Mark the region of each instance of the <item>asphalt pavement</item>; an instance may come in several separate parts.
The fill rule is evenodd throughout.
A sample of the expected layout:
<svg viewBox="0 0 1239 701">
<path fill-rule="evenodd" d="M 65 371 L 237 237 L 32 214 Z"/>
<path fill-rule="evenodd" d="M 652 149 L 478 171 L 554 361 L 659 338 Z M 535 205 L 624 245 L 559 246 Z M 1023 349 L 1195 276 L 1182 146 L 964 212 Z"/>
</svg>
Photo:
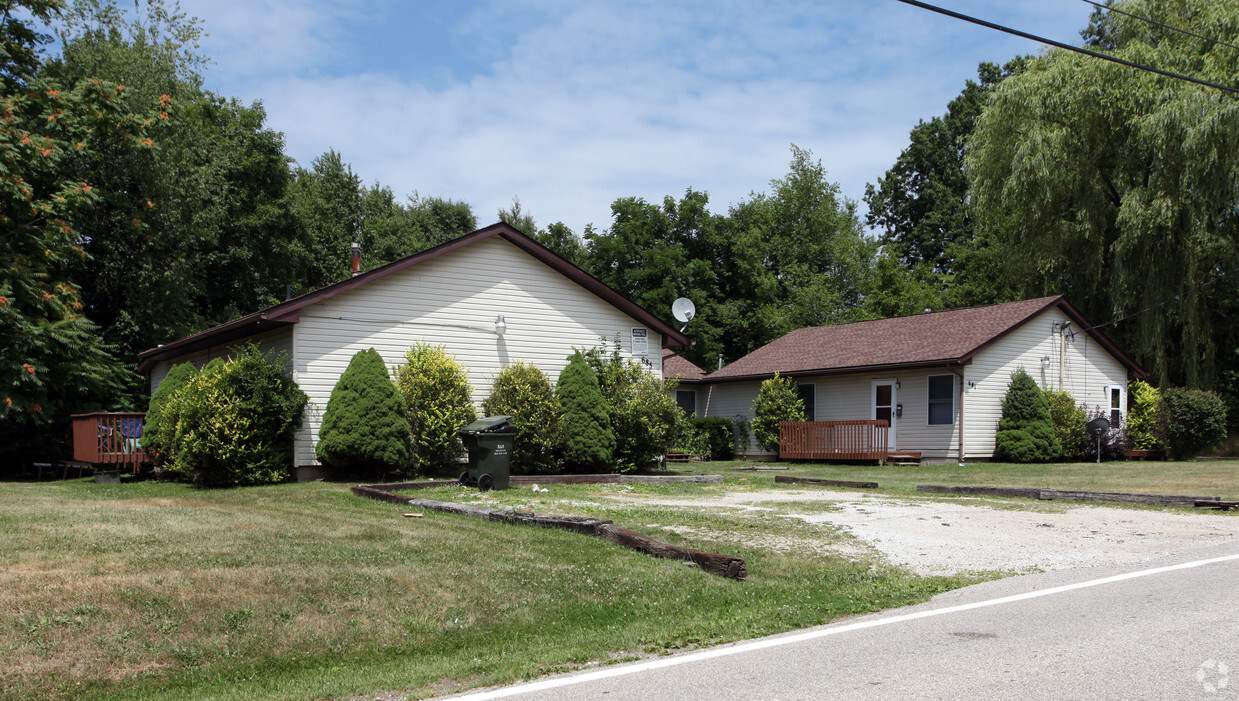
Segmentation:
<svg viewBox="0 0 1239 701">
<path fill-rule="evenodd" d="M 765 699 L 1212 699 L 1239 701 L 1239 546 L 1229 545 L 1179 552 L 1134 567 L 1074 569 L 1009 578 L 949 592 L 923 604 L 787 634 L 622 665 L 611 666 L 452 697 L 458 701 L 513 699 L 520 701 L 611 701 Z"/>
</svg>

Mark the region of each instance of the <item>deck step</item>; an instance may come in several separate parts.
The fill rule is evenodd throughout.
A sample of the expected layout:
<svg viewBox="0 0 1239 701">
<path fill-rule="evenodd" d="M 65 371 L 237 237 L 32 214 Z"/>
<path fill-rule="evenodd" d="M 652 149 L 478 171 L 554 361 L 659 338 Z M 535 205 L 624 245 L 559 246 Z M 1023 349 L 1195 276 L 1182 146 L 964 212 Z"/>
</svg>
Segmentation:
<svg viewBox="0 0 1239 701">
<path fill-rule="evenodd" d="M 900 451 L 888 454 L 887 460 L 887 464 L 894 466 L 919 466 L 921 455 L 920 451 Z"/>
</svg>

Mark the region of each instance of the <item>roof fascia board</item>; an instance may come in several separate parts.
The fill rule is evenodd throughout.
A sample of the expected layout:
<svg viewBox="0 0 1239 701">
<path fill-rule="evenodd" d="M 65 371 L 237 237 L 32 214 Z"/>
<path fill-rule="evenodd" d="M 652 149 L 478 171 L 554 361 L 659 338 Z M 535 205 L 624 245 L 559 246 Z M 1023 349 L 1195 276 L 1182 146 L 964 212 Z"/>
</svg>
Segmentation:
<svg viewBox="0 0 1239 701">
<path fill-rule="evenodd" d="M 950 367 L 954 367 L 971 364 L 971 360 L 957 359 L 941 359 L 911 363 L 892 363 L 841 368 L 802 370 L 788 372 L 778 371 L 778 375 L 794 378 L 859 374 L 874 372 L 886 372 L 894 370 L 907 370 Z M 771 379 L 776 373 L 771 372 L 736 376 L 715 377 L 708 373 L 698 382 L 710 384 Z"/>
</svg>

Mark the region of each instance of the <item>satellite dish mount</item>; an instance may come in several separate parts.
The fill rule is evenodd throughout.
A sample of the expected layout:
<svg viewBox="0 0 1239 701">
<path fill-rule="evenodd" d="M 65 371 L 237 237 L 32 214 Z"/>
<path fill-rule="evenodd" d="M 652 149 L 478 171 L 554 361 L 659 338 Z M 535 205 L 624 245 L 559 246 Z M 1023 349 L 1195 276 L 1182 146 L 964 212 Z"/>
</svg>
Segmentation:
<svg viewBox="0 0 1239 701">
<path fill-rule="evenodd" d="M 672 305 L 672 312 L 675 319 L 685 324 L 680 330 L 682 332 L 686 329 L 688 324 L 695 317 L 695 305 L 690 299 L 682 297 L 675 300 Z"/>
</svg>

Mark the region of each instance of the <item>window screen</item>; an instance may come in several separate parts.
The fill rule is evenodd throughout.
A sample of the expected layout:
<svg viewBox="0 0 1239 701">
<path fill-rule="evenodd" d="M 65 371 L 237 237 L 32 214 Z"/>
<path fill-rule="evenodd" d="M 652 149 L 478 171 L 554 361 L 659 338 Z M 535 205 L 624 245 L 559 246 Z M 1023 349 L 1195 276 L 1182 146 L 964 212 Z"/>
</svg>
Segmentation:
<svg viewBox="0 0 1239 701">
<path fill-rule="evenodd" d="M 953 407 L 955 374 L 949 375 L 929 376 L 928 381 L 928 424 L 933 425 L 949 425 L 953 423 L 954 407 Z"/>
<path fill-rule="evenodd" d="M 804 409 L 807 421 L 815 421 L 815 384 L 798 384 L 798 394 L 804 403 Z"/>
<path fill-rule="evenodd" d="M 696 406 L 696 390 L 676 390 L 676 400 L 677 404 L 686 415 L 695 416 Z"/>
</svg>

